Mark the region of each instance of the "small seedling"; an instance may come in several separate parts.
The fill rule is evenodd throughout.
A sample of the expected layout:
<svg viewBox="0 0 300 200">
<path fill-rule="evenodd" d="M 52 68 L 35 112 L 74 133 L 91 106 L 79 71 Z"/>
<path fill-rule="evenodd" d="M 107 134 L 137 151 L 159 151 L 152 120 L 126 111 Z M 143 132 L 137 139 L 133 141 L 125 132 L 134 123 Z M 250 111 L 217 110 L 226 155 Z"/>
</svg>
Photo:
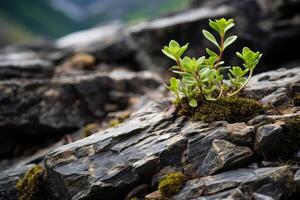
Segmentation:
<svg viewBox="0 0 300 200">
<path fill-rule="evenodd" d="M 217 52 L 207 48 L 206 49 L 207 56 L 203 56 L 199 58 L 191 58 L 186 56 L 182 58 L 182 56 L 187 49 L 189 44 L 185 44 L 184 46 L 180 46 L 178 42 L 171 40 L 168 46 L 166 46 L 161 50 L 166 56 L 175 61 L 175 65 L 171 69 L 175 74 L 179 75 L 180 79 L 173 77 L 170 80 L 170 85 L 166 87 L 175 94 L 174 104 L 181 104 L 183 99 L 186 99 L 191 107 L 197 107 L 200 100 L 203 104 L 204 101 L 214 101 L 220 98 L 236 96 L 247 85 L 253 74 L 253 72 L 259 61 L 262 55 L 259 51 L 254 52 L 245 46 L 240 54 L 238 51 L 236 54 L 243 62 L 243 67 L 235 66 L 226 66 L 222 59 L 224 51 L 238 38 L 235 35 L 227 37 L 226 34 L 235 24 L 233 19 L 227 20 L 223 18 L 222 19 L 212 20 L 209 21 L 209 25 L 219 36 L 219 42 L 213 34 L 206 30 L 202 31 L 204 37 L 216 46 Z M 229 71 L 227 75 L 228 79 L 225 79 L 222 71 L 227 70 Z"/>
</svg>

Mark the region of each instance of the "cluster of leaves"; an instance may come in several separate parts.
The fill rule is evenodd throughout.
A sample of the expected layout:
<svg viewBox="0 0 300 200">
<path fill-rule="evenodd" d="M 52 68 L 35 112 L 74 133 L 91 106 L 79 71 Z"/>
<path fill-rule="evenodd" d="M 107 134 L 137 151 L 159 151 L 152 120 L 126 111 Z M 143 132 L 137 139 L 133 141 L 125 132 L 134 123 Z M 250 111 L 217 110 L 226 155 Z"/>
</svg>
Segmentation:
<svg viewBox="0 0 300 200">
<path fill-rule="evenodd" d="M 242 68 L 238 66 L 225 66 L 222 57 L 225 49 L 233 43 L 238 38 L 235 35 L 226 37 L 226 33 L 235 25 L 233 19 L 226 20 L 225 18 L 214 20 L 215 21 L 210 20 L 209 25 L 219 36 L 219 43 L 213 34 L 206 30 L 203 30 L 204 37 L 214 44 L 218 50 L 217 53 L 210 49 L 206 48 L 207 56 L 203 56 L 199 58 L 181 57 L 188 48 L 188 44 L 181 46 L 176 41 L 172 40 L 170 41 L 169 46 L 165 46 L 162 52 L 171 59 L 175 61 L 176 65 L 170 68 L 174 73 L 179 75 L 181 79 L 173 77 L 170 80 L 170 84 L 167 88 L 174 93 L 176 97 L 175 102 L 177 104 L 181 103 L 183 98 L 186 99 L 191 107 L 197 107 L 200 99 L 201 102 L 207 101 L 213 101 L 220 98 L 233 96 L 240 92 L 248 83 L 262 55 L 260 52 L 254 52 L 245 46 L 240 54 L 238 51 L 236 54 L 244 63 Z M 229 71 L 227 76 L 229 79 L 224 79 L 224 71 Z"/>
</svg>

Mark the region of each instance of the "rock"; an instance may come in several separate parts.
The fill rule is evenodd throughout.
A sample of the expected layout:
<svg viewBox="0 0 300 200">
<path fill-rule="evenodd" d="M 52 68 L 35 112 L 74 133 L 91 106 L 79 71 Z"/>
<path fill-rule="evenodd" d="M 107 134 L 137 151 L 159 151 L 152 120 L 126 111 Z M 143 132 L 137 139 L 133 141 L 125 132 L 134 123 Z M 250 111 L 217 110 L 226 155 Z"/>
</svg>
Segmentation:
<svg viewBox="0 0 300 200">
<path fill-rule="evenodd" d="M 300 83 L 295 83 L 297 84 L 292 84 L 291 87 L 291 92 L 294 100 L 294 104 L 297 106 L 299 106 L 300 104 Z"/>
<path fill-rule="evenodd" d="M 43 59 L 41 56 L 34 52 L 30 51 L 26 51 L 24 52 L 17 52 L 4 54 L 0 54 L 0 80 L 15 78 L 51 78 L 52 75 L 54 71 L 54 67 L 51 61 Z"/>
<path fill-rule="evenodd" d="M 39 141 L 46 140 L 47 135 L 53 137 L 59 133 L 67 133 L 72 130 L 76 130 L 85 125 L 100 120 L 108 113 L 105 109 L 108 105 L 115 105 L 115 110 L 124 109 L 128 104 L 128 99 L 133 95 L 141 95 L 146 93 L 146 90 L 154 90 L 161 84 L 160 79 L 156 75 L 149 72 L 142 72 L 136 73 L 124 71 L 114 71 L 110 73 L 96 73 L 82 76 L 70 77 L 62 77 L 50 80 L 18 80 L 2 81 L 0 89 L 0 117 L 1 143 L 6 144 L 7 148 L 0 151 L 0 155 L 8 154 L 16 144 L 10 145 L 12 143 L 6 141 L 16 141 L 16 137 L 20 141 L 29 144 Z"/>
<path fill-rule="evenodd" d="M 237 146 L 231 143 L 224 140 L 214 140 L 212 144 L 212 146 L 209 152 L 205 158 L 201 166 L 199 167 L 198 172 L 201 176 L 205 176 L 213 174 L 218 171 L 222 169 L 228 169 L 239 164 L 240 164 L 249 160 L 253 153 L 252 150 L 248 147 L 243 147 Z"/>
<path fill-rule="evenodd" d="M 103 197 L 108 200 L 122 198 L 131 190 L 141 182 L 145 182 L 166 166 L 184 166 L 184 168 L 195 173 L 197 169 L 203 162 L 208 153 L 214 139 L 222 139 L 227 140 L 235 144 L 248 144 L 249 139 L 253 133 L 253 127 L 248 127 L 244 124 L 239 123 L 235 124 L 229 124 L 225 122 L 218 122 L 209 124 L 201 122 L 192 122 L 183 120 L 183 118 L 178 118 L 173 122 L 173 112 L 163 111 L 158 104 L 148 104 L 138 112 L 132 114 L 131 118 L 122 124 L 113 128 L 98 132 L 89 137 L 71 144 L 60 147 L 49 153 L 45 160 L 45 164 L 47 175 L 45 180 L 50 189 L 50 193 L 57 197 L 79 199 Z M 77 186 L 70 184 L 76 179 L 79 185 L 85 185 L 79 190 Z M 240 133 L 237 127 L 242 127 Z"/>
<path fill-rule="evenodd" d="M 72 33 L 57 40 L 56 43 L 57 48 L 65 51 L 74 53 L 79 52 L 83 52 L 91 54 L 96 57 L 99 61 L 103 63 L 107 63 L 113 65 L 124 65 L 128 66 L 132 69 L 137 70 L 148 69 L 147 64 L 147 60 L 151 60 L 148 55 L 139 53 L 135 43 L 129 34 L 127 28 L 123 24 L 119 23 L 112 23 L 107 25 L 101 26 L 86 30 Z"/>
<path fill-rule="evenodd" d="M 231 199 L 246 200 L 250 199 L 249 195 L 244 194 L 239 188 L 237 188 L 235 189 L 229 190 L 215 194 L 211 195 L 208 195 L 201 197 L 200 196 L 196 199 L 199 200 L 207 200 L 224 199 Z M 188 198 L 187 200 L 189 200 Z M 201 191 L 200 192 L 201 194 Z"/>
<path fill-rule="evenodd" d="M 113 23 L 105 26 L 96 27 L 92 29 L 73 33 L 70 34 L 58 39 L 56 42 L 56 46 L 63 49 L 66 48 L 75 49 L 76 51 L 83 52 L 88 52 L 91 50 L 95 50 L 95 48 L 99 48 L 103 47 L 108 46 L 122 38 L 122 34 L 117 34 L 122 32 L 124 28 L 122 24 L 118 23 Z"/>
<path fill-rule="evenodd" d="M 129 28 L 129 32 L 131 36 L 136 43 L 138 50 L 144 54 L 149 55 L 151 59 L 151 66 L 156 67 L 153 69 L 161 71 L 170 67 L 171 62 L 160 52 L 163 46 L 169 43 L 170 39 L 174 39 L 181 43 L 181 44 L 190 42 L 190 46 L 188 54 L 192 56 L 199 56 L 199 52 L 201 52 L 203 48 L 204 38 L 201 39 L 201 28 L 207 28 L 208 24 L 208 19 L 230 16 L 229 15 L 232 11 L 226 7 L 222 7 L 217 9 L 205 8 L 201 8 L 190 10 L 170 16 L 138 24 Z M 157 41 L 154 44 L 153 41 Z M 165 68 L 161 68 L 162 65 Z M 159 68 L 156 66 L 160 66 Z"/>
<path fill-rule="evenodd" d="M 286 106 L 292 103 L 291 100 L 293 98 L 289 97 L 289 96 L 287 88 L 279 88 L 272 93 L 268 95 L 259 101 L 263 104 L 275 106 L 280 106 L 284 105 Z"/>
<path fill-rule="evenodd" d="M 185 162 L 185 167 L 186 173 L 191 173 L 192 175 L 196 172 L 199 167 L 203 165 L 205 159 L 210 150 L 211 147 L 214 140 L 225 140 L 234 144 L 239 145 L 244 145 L 246 144 L 251 145 L 246 141 L 250 141 L 253 134 L 254 127 L 247 127 L 245 124 L 239 133 L 237 127 L 241 127 L 241 123 L 230 124 L 223 122 L 217 122 L 208 124 L 196 122 L 187 122 L 187 123 L 181 132 L 187 137 L 189 138 L 186 153 L 183 159 L 184 164 Z"/>
<path fill-rule="evenodd" d="M 219 172 L 230 167 L 242 158 L 247 159 L 251 152 L 249 147 L 253 146 L 253 139 L 255 135 L 255 128 L 272 126 L 283 127 L 286 131 L 290 130 L 285 125 L 299 117 L 300 112 L 289 114 L 268 115 L 260 116 L 246 123 L 235 123 L 231 124 L 223 121 L 209 123 L 190 121 L 182 117 L 173 116 L 175 111 L 174 106 L 166 110 L 165 104 L 150 102 L 137 112 L 133 113 L 127 121 L 117 126 L 94 134 L 86 138 L 70 144 L 62 146 L 48 153 L 45 159 L 46 176 L 44 180 L 47 187 L 49 196 L 61 199 L 93 199 L 102 198 L 107 200 L 124 199 L 127 194 L 142 183 L 148 183 L 160 171 L 167 166 L 172 166 L 183 170 L 188 177 L 198 177 L 197 170 L 219 155 L 213 154 L 215 152 L 228 156 L 220 166 L 209 169 L 209 173 Z M 258 164 L 256 169 L 246 169 L 234 170 L 190 181 L 180 193 L 177 199 L 210 198 L 221 196 L 230 197 L 240 196 L 245 199 L 252 199 L 254 192 L 277 199 L 292 192 L 293 180 L 293 175 L 288 167 L 261 168 Z M 264 75 L 271 75 L 263 85 L 271 84 L 273 92 L 279 88 L 289 88 L 289 83 L 295 83 L 299 81 L 298 77 L 299 69 L 276 72 L 278 77 L 274 76 L 275 72 L 269 72 Z M 262 84 L 254 81 L 247 89 L 258 94 L 262 100 L 267 94 L 267 88 L 261 86 Z M 235 153 L 242 153 L 240 157 Z M 230 160 L 233 155 L 234 161 Z M 269 80 L 273 76 L 273 81 Z M 255 79 L 262 76 L 258 75 Z M 274 166 L 278 166 L 277 162 Z"/>
<path fill-rule="evenodd" d="M 0 172 L 0 200 L 17 200 L 18 198 L 18 192 L 16 188 L 16 184 L 17 182 L 27 171 L 28 170 L 34 166 L 35 165 L 22 165 L 20 166 L 19 166 L 6 170 Z"/>
<path fill-rule="evenodd" d="M 257 116 L 250 120 L 249 120 L 247 124 L 250 126 L 253 126 L 257 128 L 263 125 L 275 123 L 282 123 L 294 121 L 299 117 L 300 113 L 299 110 L 298 112 L 289 114 L 277 115 L 261 115 Z"/>
<path fill-rule="evenodd" d="M 290 91 L 290 86 L 295 84 L 300 83 L 300 67 L 296 67 L 298 68 L 288 69 L 281 69 L 267 72 L 259 74 L 253 76 L 246 88 L 243 90 L 243 94 L 249 97 L 255 98 L 260 100 L 271 94 L 277 90 L 280 93 L 286 89 L 282 89 L 285 88 Z"/>
<path fill-rule="evenodd" d="M 253 196 L 254 200 L 273 200 L 275 199 L 269 196 L 257 193 L 253 193 Z"/>
<path fill-rule="evenodd" d="M 233 139 L 234 137 L 234 143 L 238 143 L 240 145 L 251 145 L 252 141 L 252 138 L 255 134 L 255 127 L 253 126 L 249 126 L 242 122 L 243 123 L 239 123 L 227 124 L 226 128 L 229 132 L 229 133 Z"/>
<path fill-rule="evenodd" d="M 247 194 L 251 194 L 255 192 L 260 194 L 269 196 L 275 199 L 280 199 L 288 195 L 292 192 L 294 184 L 293 179 L 293 174 L 287 166 L 281 166 L 283 167 L 265 168 L 261 168 L 253 170 L 251 169 L 242 169 L 234 170 L 215 175 L 192 180 L 188 181 L 182 190 L 173 198 L 175 200 L 187 199 L 185 200 L 198 199 L 201 195 L 204 200 L 206 196 L 215 195 L 219 195 L 223 192 L 234 188 L 239 189 Z"/>
<path fill-rule="evenodd" d="M 146 195 L 149 191 L 150 188 L 148 184 L 142 184 L 136 187 L 128 193 L 126 197 L 125 196 L 125 200 L 132 200 L 130 199 L 135 197 L 138 198 L 146 196 Z"/>
<path fill-rule="evenodd" d="M 294 177 L 294 182 L 295 182 L 297 187 L 297 191 L 300 192 L 300 170 L 297 170 Z"/>
<path fill-rule="evenodd" d="M 180 163 L 182 153 L 186 147 L 186 140 L 182 135 L 177 134 L 182 123 L 182 119 L 178 119 L 174 124 L 171 120 L 173 115 L 166 116 L 163 112 L 158 112 L 157 109 L 152 109 L 152 112 L 132 119 L 121 125 L 98 133 L 69 145 L 63 146 L 49 153 L 45 160 L 45 165 L 47 169 L 46 181 L 51 194 L 60 198 L 73 199 L 95 198 L 100 197 L 104 199 L 121 199 L 133 188 L 140 182 L 148 179 L 160 170 L 160 167 L 172 164 Z M 77 185 L 70 184 L 76 179 Z M 61 184 L 65 186 L 56 187 Z"/>
<path fill-rule="evenodd" d="M 145 196 L 145 200 L 161 200 L 162 198 L 160 193 L 157 189 L 157 191 L 155 191 Z"/>
<path fill-rule="evenodd" d="M 257 128 L 261 126 L 266 124 L 270 124 L 272 123 L 272 119 L 270 119 L 270 117 L 266 115 L 259 115 L 255 117 L 250 120 L 249 120 L 247 124 L 255 127 L 256 128 Z"/>
<path fill-rule="evenodd" d="M 255 138 L 255 147 L 256 151 L 260 153 L 264 156 L 268 158 L 272 156 L 273 155 L 277 155 L 281 153 L 283 145 L 285 145 L 284 140 L 284 136 L 283 129 L 280 125 L 272 124 L 268 124 L 262 126 L 257 129 L 257 132 Z"/>
<path fill-rule="evenodd" d="M 232 0 L 192 0 L 191 5 L 196 8 L 201 7 L 208 7 L 217 8 L 223 6 L 227 6 L 236 11 L 231 15 L 236 21 L 238 31 L 237 34 L 239 37 L 239 42 L 248 47 L 258 49 L 263 52 L 262 67 L 257 68 L 256 70 L 261 72 L 271 70 L 283 65 L 295 66 L 295 63 L 299 64 L 300 62 L 296 53 L 292 52 L 287 54 L 289 56 L 283 56 L 281 49 L 296 49 L 300 41 L 298 37 L 300 31 L 299 20 L 294 19 L 299 17 L 299 13 L 298 8 L 300 4 L 298 0 L 289 0 L 285 1 L 281 0 L 275 0 L 271 1 L 267 0 L 250 0 L 246 1 Z M 251 27 L 247 25 L 251 23 Z"/>
</svg>

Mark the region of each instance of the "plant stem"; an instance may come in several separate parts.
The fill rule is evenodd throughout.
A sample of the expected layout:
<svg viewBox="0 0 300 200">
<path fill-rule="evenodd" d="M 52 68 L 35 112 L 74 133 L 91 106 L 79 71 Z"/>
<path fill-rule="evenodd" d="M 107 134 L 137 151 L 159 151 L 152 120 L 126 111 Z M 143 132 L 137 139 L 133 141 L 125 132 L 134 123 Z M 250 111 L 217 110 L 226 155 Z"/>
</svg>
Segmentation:
<svg viewBox="0 0 300 200">
<path fill-rule="evenodd" d="M 248 78 L 244 84 L 237 90 L 231 94 L 227 96 L 231 97 L 237 94 L 238 93 L 247 85 L 251 78 L 253 74 L 253 70 L 250 70 Z"/>
<path fill-rule="evenodd" d="M 220 39 L 220 51 L 218 57 L 218 59 L 214 67 L 217 68 L 218 67 L 220 62 L 221 62 L 224 50 L 223 47 L 224 49 L 224 35 L 223 33 L 220 37 L 221 41 Z"/>
<path fill-rule="evenodd" d="M 179 59 L 175 61 L 177 62 L 177 64 L 179 67 L 182 72 L 183 70 L 183 69 L 181 65 L 180 59 Z"/>
<path fill-rule="evenodd" d="M 221 97 L 223 93 L 223 87 L 221 86 L 219 95 L 218 95 L 217 99 L 221 98 Z"/>
</svg>

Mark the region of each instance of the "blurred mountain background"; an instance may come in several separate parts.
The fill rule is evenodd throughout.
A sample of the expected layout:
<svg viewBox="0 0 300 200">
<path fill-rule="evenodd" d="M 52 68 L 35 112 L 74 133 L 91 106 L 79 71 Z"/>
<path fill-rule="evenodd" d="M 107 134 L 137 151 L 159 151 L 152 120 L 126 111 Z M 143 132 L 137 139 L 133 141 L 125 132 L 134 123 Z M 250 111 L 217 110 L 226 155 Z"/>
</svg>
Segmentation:
<svg viewBox="0 0 300 200">
<path fill-rule="evenodd" d="M 167 13 L 173 12 L 185 8 L 188 4 L 190 0 L 153 0 L 149 1 L 133 0 L 32 0 L 28 1 L 24 0 L 0 0 L 1 4 L 0 9 L 0 36 L 1 34 L 0 45 L 28 41 L 37 36 L 44 38 L 56 38 L 75 31 L 92 27 L 99 24 L 103 24 L 115 20 L 119 20 L 128 23 L 133 23 L 145 19 L 152 19 Z"/>
</svg>

